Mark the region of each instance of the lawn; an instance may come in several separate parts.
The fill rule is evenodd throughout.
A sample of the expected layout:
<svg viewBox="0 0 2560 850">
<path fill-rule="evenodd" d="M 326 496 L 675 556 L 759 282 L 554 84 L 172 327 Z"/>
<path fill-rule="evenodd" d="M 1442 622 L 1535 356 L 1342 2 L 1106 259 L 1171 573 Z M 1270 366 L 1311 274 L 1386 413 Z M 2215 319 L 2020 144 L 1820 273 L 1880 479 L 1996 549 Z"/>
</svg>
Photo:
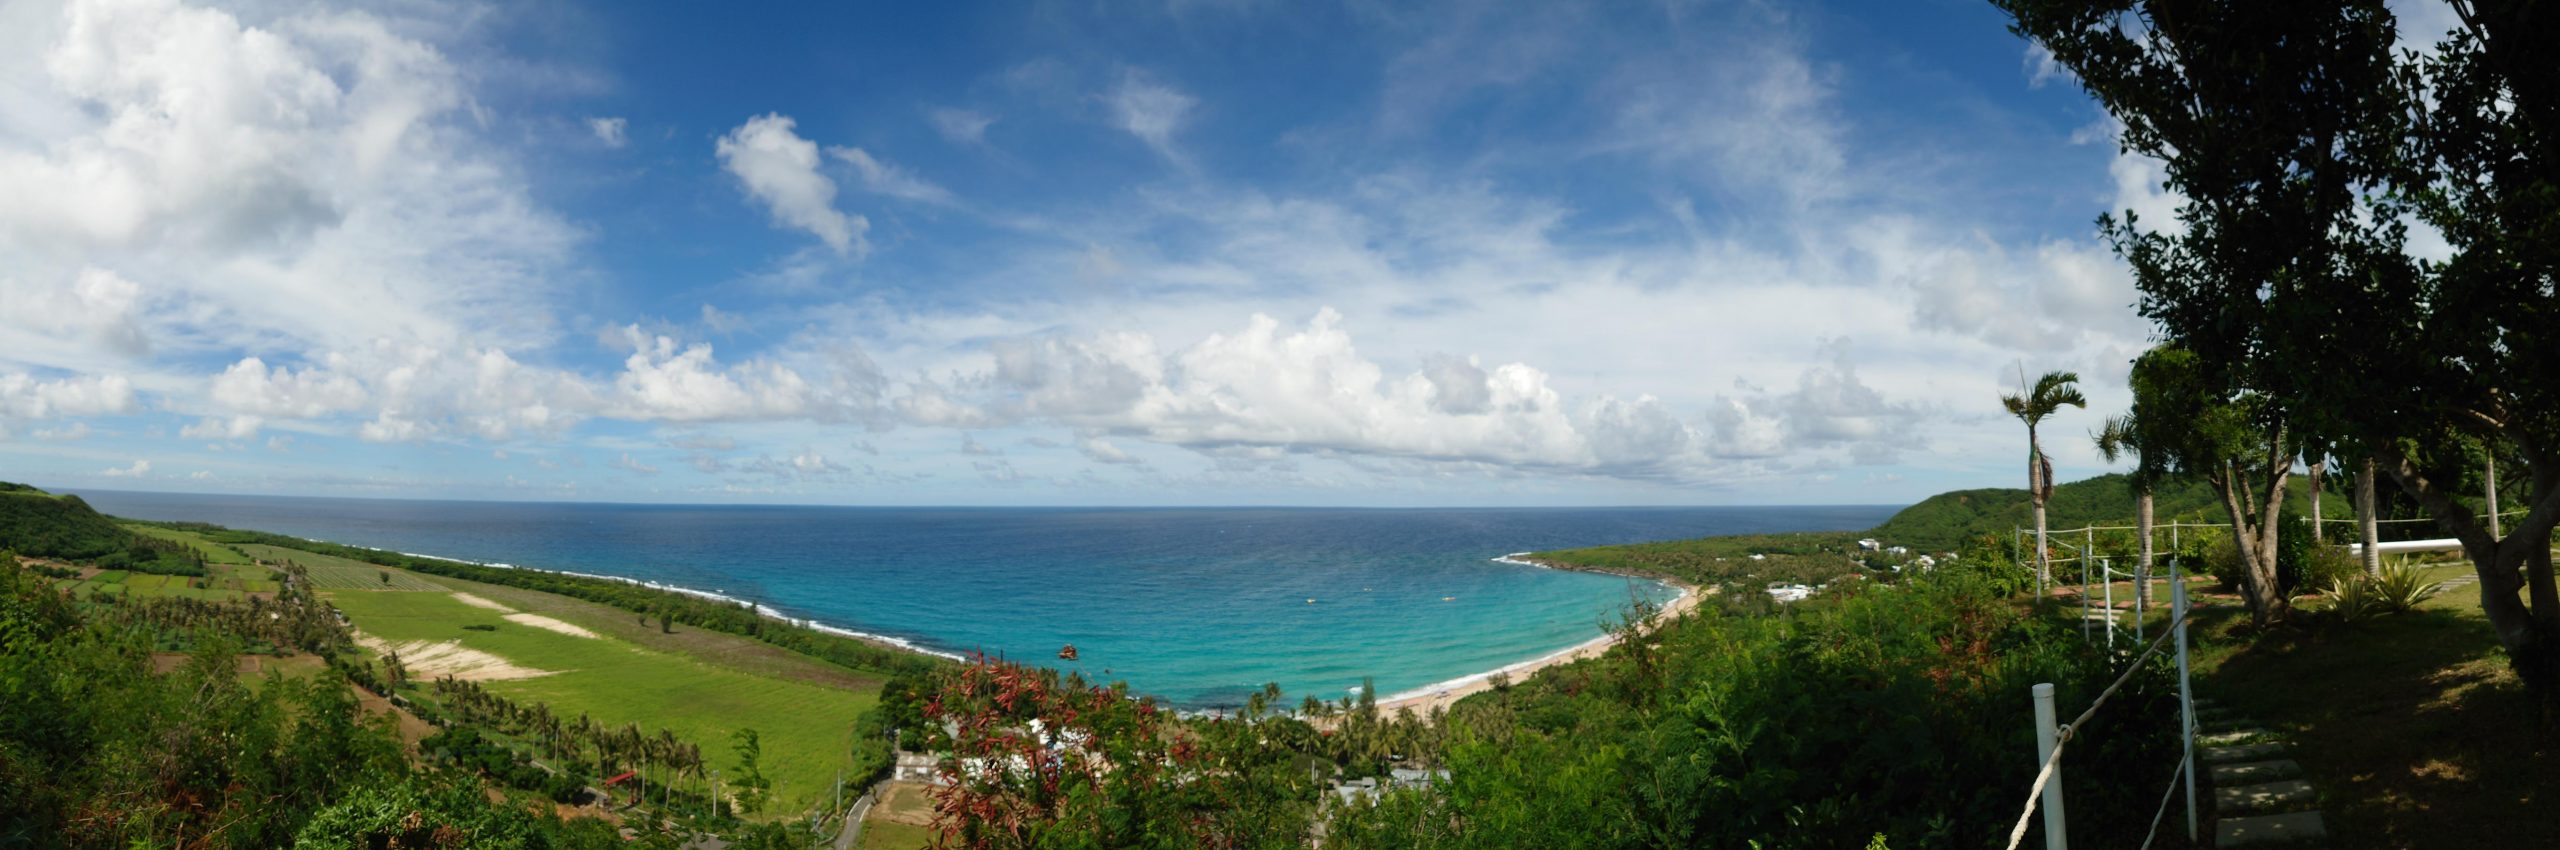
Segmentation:
<svg viewBox="0 0 2560 850">
<path fill-rule="evenodd" d="M 615 637 L 578 637 L 506 621 L 501 612 L 472 606 L 442 592 L 338 592 L 330 599 L 365 632 L 395 642 L 418 640 L 460 641 L 463 646 L 501 656 L 516 665 L 558 672 L 537 678 L 484 682 L 490 691 L 523 702 L 545 702 L 560 717 L 586 715 L 611 726 L 637 721 L 649 733 L 663 727 L 700 746 L 713 765 L 734 774 L 731 735 L 740 728 L 756 728 L 761 738 L 765 773 L 774 783 L 775 812 L 800 812 L 822 793 L 831 793 L 838 772 L 848 764 L 853 719 L 877 700 L 877 688 L 850 689 L 746 672 Z M 491 625 L 495 631 L 465 630 L 464 625 Z"/>
<path fill-rule="evenodd" d="M 2295 741 L 2295 757 L 2321 795 L 2334 847 L 2423 848 L 2560 846 L 2560 820 L 2536 815 L 2539 805 L 2560 800 L 2560 767 L 2551 733 L 2536 730 L 2532 703 L 2514 674 L 2479 608 L 2476 585 L 2445 593 L 2410 614 L 2339 624 L 2320 614 L 2312 601 L 2296 625 L 2254 634 L 2243 611 L 2224 609 L 2198 613 L 2198 691 L 2220 699 Z M 2434 579 L 2469 574 L 2464 564 L 2431 568 Z"/>
</svg>

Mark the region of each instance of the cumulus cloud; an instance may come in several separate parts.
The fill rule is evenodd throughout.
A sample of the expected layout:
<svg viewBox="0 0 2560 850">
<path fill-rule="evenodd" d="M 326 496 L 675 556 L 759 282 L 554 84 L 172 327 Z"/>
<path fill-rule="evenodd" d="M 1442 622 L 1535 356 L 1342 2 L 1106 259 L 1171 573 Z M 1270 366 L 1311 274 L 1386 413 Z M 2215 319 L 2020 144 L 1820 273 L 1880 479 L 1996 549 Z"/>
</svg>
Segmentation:
<svg viewBox="0 0 2560 850">
<path fill-rule="evenodd" d="M 931 408 L 937 421 L 1054 422 L 1213 452 L 1261 446 L 1286 452 L 1509 464 L 1649 475 L 1692 459 L 1689 430 L 1651 397 L 1627 403 L 1603 397 L 1578 416 L 1570 412 L 1543 372 L 1524 364 L 1506 364 L 1490 371 L 1452 358 L 1435 359 L 1423 370 L 1398 376 L 1358 352 L 1338 313 L 1326 308 L 1295 329 L 1256 314 L 1240 329 L 1215 333 L 1178 351 L 1163 354 L 1147 334 L 1124 333 L 1008 340 L 989 345 L 995 365 L 978 383 L 985 391 L 972 401 L 934 392 Z M 1112 464 L 1136 459 L 1095 435 L 1077 443 L 1086 456 Z"/>
<path fill-rule="evenodd" d="M 309 366 L 298 371 L 287 368 L 270 368 L 261 358 L 254 356 L 239 360 L 213 379 L 210 397 L 214 403 L 237 413 L 290 418 L 309 418 L 361 408 L 369 399 L 362 384 L 350 376 Z"/>
<path fill-rule="evenodd" d="M 867 253 L 868 247 L 863 237 L 869 226 L 864 216 L 846 214 L 833 207 L 837 188 L 833 180 L 821 172 L 818 145 L 796 134 L 794 119 L 774 112 L 750 119 L 716 141 L 715 150 L 725 170 L 738 180 L 742 191 L 765 207 L 776 223 L 815 235 L 839 255 Z"/>
<path fill-rule="evenodd" d="M 631 350 L 604 412 L 619 419 L 679 422 L 800 418 L 837 422 L 864 420 L 875 414 L 881 379 L 872 365 L 856 351 L 845 351 L 835 372 L 815 382 L 789 365 L 762 358 L 725 366 L 716 361 L 710 344 L 681 345 L 671 337 L 647 335 L 635 325 L 622 330 Z"/>
<path fill-rule="evenodd" d="M 227 12 L 158 0 L 74 0 L 53 16 L 16 16 L 35 25 L 0 37 L 0 49 L 30 51 L 42 60 L 8 65 L 11 120 L 40 116 L 43 133 L 0 136 L 0 268 L 5 300 L 22 303 L 28 289 L 76 279 L 72 294 L 104 347 L 133 351 L 147 327 L 154 342 L 192 347 L 264 338 L 345 343 L 377 336 L 438 335 L 462 330 L 530 338 L 544 332 L 546 275 L 578 235 L 530 201 L 508 164 L 481 152 L 473 123 L 452 120 L 470 104 L 461 75 L 437 48 L 400 34 L 411 26 L 362 11 L 288 10 L 252 27 Z M 46 356 L 68 363 L 76 350 Z M 139 293 L 118 279 L 149 285 Z"/>
<path fill-rule="evenodd" d="M 621 148 L 627 145 L 627 120 L 620 117 L 592 117 L 587 120 L 588 127 L 595 137 L 606 146 L 612 148 Z"/>
<path fill-rule="evenodd" d="M 614 461 L 609 464 L 610 468 L 627 471 L 644 475 L 655 475 L 661 472 L 660 468 L 643 464 L 635 460 L 629 452 L 624 452 Z"/>
<path fill-rule="evenodd" d="M 131 383 L 123 376 L 76 376 L 53 379 L 39 379 L 27 373 L 0 373 L 0 419 L 43 419 L 123 413 L 135 409 L 135 395 Z"/>
<path fill-rule="evenodd" d="M 102 470 L 99 474 L 110 477 L 137 478 L 146 477 L 150 472 L 152 465 L 148 459 L 137 459 L 129 466 Z"/>
</svg>

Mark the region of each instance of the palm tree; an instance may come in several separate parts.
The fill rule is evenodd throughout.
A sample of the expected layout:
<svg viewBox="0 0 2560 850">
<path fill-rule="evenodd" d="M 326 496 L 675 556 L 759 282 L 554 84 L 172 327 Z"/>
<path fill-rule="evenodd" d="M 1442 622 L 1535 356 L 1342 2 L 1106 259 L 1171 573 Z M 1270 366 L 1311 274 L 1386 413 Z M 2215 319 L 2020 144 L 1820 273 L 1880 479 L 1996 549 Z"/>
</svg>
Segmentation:
<svg viewBox="0 0 2560 850">
<path fill-rule="evenodd" d="M 2050 583 L 2050 570 L 2047 536 L 2047 506 L 2053 487 L 2050 461 L 2042 454 L 2036 428 L 2043 419 L 2067 405 L 2086 409 L 2086 400 L 2076 387 L 2077 374 L 2066 371 L 2048 372 L 2036 380 L 2031 389 L 2027 386 L 2021 370 L 2021 394 L 2002 396 L 2002 403 L 2009 412 L 2026 424 L 2030 439 L 2030 493 L 2036 529 L 2036 554 L 2039 598 Z"/>
<path fill-rule="evenodd" d="M 2093 436 L 2101 456 L 2111 464 L 2130 454 L 2135 460 L 2135 470 L 2129 478 L 2137 500 L 2137 531 L 2139 554 L 2136 566 L 2135 601 L 2137 622 L 2147 611 L 2149 584 L 2154 557 L 2154 492 L 2161 473 L 2157 459 L 2145 452 L 2138 421 L 2131 413 L 2107 418 Z"/>
</svg>

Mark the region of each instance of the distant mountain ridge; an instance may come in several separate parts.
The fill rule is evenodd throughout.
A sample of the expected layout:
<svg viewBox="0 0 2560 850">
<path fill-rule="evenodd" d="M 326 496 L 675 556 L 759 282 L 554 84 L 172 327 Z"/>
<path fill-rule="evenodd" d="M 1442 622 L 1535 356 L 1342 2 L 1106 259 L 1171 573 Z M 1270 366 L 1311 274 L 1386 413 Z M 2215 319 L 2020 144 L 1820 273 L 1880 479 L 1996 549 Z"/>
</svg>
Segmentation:
<svg viewBox="0 0 2560 850">
<path fill-rule="evenodd" d="M 2025 488 L 1981 488 L 1940 493 L 1903 510 L 1867 534 L 1888 543 L 1926 551 L 1953 551 L 1969 538 L 1983 534 L 2008 535 L 2015 529 L 2033 527 L 2032 503 Z M 2056 486 L 2048 505 L 2048 528 L 2075 528 L 2095 524 L 2130 524 L 2136 513 L 2135 499 L 2126 474 L 2114 473 Z M 2213 489 L 2202 481 L 2166 482 L 2155 491 L 2155 519 L 2164 523 L 2176 518 L 2227 523 L 2226 513 Z M 2289 482 L 2288 510 L 2308 514 L 2308 483 L 2299 475 Z M 2348 507 L 2342 498 L 2333 507 L 2342 512 Z"/>
</svg>

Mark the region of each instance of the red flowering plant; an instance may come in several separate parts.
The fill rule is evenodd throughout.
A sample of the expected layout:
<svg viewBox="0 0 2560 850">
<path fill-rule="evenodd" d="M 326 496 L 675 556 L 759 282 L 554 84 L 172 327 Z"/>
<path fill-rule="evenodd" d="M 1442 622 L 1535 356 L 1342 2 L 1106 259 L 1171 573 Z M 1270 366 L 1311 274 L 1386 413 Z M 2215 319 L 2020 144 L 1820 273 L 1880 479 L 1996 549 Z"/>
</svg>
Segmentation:
<svg viewBox="0 0 2560 850">
<path fill-rule="evenodd" d="M 947 731 L 952 749 L 941 762 L 943 785 L 934 792 L 939 846 L 991 850 L 1018 848 L 1186 848 L 1305 846 L 1316 790 L 1313 779 L 1291 769 L 1291 754 L 1252 730 L 1248 719 L 1178 718 L 1149 699 L 1131 697 L 1124 683 L 1097 688 L 1073 676 L 981 657 L 949 674 L 923 708 L 924 718 Z"/>
</svg>

